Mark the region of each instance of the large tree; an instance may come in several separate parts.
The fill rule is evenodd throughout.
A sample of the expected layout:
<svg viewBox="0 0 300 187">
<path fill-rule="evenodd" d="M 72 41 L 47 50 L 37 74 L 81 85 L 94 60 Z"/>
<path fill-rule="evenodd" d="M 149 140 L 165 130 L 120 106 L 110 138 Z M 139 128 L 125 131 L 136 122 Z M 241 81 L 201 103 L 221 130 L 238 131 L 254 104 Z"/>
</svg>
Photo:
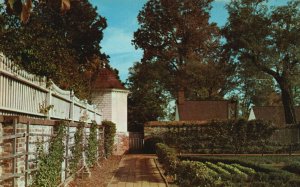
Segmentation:
<svg viewBox="0 0 300 187">
<path fill-rule="evenodd" d="M 130 70 L 129 77 L 127 81 L 127 86 L 131 93 L 129 94 L 128 103 L 128 117 L 129 131 L 143 131 L 143 124 L 148 121 L 154 121 L 165 118 L 171 112 L 167 111 L 168 104 L 170 101 L 170 94 L 164 90 L 163 86 L 157 78 L 161 72 L 161 71 L 157 69 L 161 67 L 150 64 L 143 64 L 138 61 Z"/>
<path fill-rule="evenodd" d="M 52 0 L 50 1 L 34 1 L 31 17 L 27 23 L 23 24 L 16 15 L 10 13 L 2 9 L 1 14 L 5 26 L 0 30 L 0 50 L 13 60 L 20 66 L 28 71 L 42 76 L 46 76 L 65 89 L 73 89 L 82 97 L 88 97 L 89 83 L 92 78 L 93 72 L 99 68 L 99 64 L 107 60 L 107 56 L 100 52 L 100 42 L 103 36 L 103 31 L 106 27 L 106 19 L 97 14 L 96 9 L 90 4 L 88 0 L 76 1 L 72 1 L 72 8 L 67 12 L 61 15 L 61 0 Z"/>
<path fill-rule="evenodd" d="M 192 98 L 213 99 L 223 97 L 227 89 L 229 78 L 228 74 L 232 73 L 231 68 L 225 68 L 229 64 L 221 57 L 219 30 L 215 23 L 209 23 L 209 12 L 211 8 L 211 4 L 212 0 L 149 0 L 140 12 L 138 16 L 140 27 L 134 34 L 134 38 L 133 42 L 137 48 L 141 48 L 144 52 L 142 63 L 156 64 L 164 76 L 160 76 L 160 83 L 164 86 L 165 90 L 170 91 L 175 98 L 177 93 L 182 88 L 186 90 L 188 96 Z M 208 74 L 210 78 L 204 76 Z"/>
<path fill-rule="evenodd" d="M 260 71 L 272 77 L 277 83 L 281 91 L 282 103 L 284 107 L 286 123 L 290 124 L 297 123 L 294 107 L 294 101 L 291 88 L 292 88 L 292 81 L 295 76 L 298 76 L 298 69 L 300 62 L 300 0 L 292 0 L 286 5 L 269 8 L 266 0 L 235 0 L 230 3 L 227 8 L 229 13 L 229 19 L 224 29 L 224 33 L 228 43 L 227 46 L 231 51 L 233 55 L 232 59 L 246 68 L 248 67 L 255 68 L 255 71 Z"/>
</svg>

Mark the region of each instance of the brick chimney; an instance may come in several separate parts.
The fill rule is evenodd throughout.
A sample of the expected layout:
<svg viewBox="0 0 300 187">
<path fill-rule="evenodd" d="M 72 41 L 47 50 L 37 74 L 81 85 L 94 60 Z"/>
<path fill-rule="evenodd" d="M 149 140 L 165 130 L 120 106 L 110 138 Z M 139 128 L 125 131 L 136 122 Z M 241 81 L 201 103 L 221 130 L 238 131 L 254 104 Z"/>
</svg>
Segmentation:
<svg viewBox="0 0 300 187">
<path fill-rule="evenodd" d="M 185 100 L 184 90 L 182 89 L 178 91 L 178 95 L 177 102 L 178 104 L 182 104 L 186 101 Z"/>
</svg>

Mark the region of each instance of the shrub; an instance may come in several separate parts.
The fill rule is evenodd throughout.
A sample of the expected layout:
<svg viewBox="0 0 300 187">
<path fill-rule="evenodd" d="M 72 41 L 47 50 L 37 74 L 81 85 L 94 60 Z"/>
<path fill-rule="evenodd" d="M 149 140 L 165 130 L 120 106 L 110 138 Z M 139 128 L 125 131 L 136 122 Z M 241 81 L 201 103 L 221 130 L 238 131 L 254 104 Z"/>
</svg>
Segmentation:
<svg viewBox="0 0 300 187">
<path fill-rule="evenodd" d="M 41 148 L 38 159 L 39 160 L 38 165 L 38 171 L 33 180 L 33 185 L 31 186 L 42 187 L 57 186 L 60 182 L 61 173 L 62 169 L 61 167 L 63 160 L 65 147 L 64 146 L 63 140 L 65 136 L 66 133 L 65 128 L 65 124 L 62 120 L 57 127 L 56 134 L 56 136 L 51 139 L 48 153 L 43 152 L 45 151 Z"/>
<path fill-rule="evenodd" d="M 146 139 L 144 143 L 144 152 L 147 153 L 152 153 L 150 154 L 156 153 L 156 144 L 159 143 L 163 143 L 163 142 L 162 138 L 158 137 L 153 137 Z"/>
<path fill-rule="evenodd" d="M 230 173 L 226 170 L 221 167 L 217 166 L 217 165 L 210 162 L 205 162 L 206 166 L 211 169 L 218 173 L 221 177 L 223 179 L 230 179 Z"/>
<path fill-rule="evenodd" d="M 82 153 L 84 149 L 83 146 L 83 133 L 84 123 L 82 122 L 78 124 L 76 131 L 74 135 L 74 145 L 71 149 L 72 155 L 70 161 L 70 170 L 71 174 L 73 174 L 77 171 L 79 162 L 82 158 Z"/>
<path fill-rule="evenodd" d="M 98 142 L 97 137 L 97 124 L 94 120 L 91 124 L 89 137 L 88 139 L 88 143 L 86 151 L 87 157 L 87 163 L 89 166 L 93 166 L 97 159 Z"/>
<path fill-rule="evenodd" d="M 177 164 L 179 161 L 176 155 L 176 151 L 174 149 L 170 148 L 166 145 L 161 143 L 157 143 L 156 146 L 156 153 L 158 157 L 159 162 L 163 165 L 163 167 L 168 175 L 174 175 L 175 173 Z"/>
<path fill-rule="evenodd" d="M 235 167 L 241 171 L 247 174 L 248 175 L 254 175 L 256 172 L 254 169 L 247 167 L 242 166 L 239 164 L 230 164 Z"/>
<path fill-rule="evenodd" d="M 176 147 L 183 152 L 191 152 L 195 153 L 197 152 L 220 153 L 245 153 L 249 152 L 254 153 L 277 152 L 276 147 L 268 146 L 268 140 L 276 129 L 268 122 L 260 120 L 247 121 L 243 119 L 238 120 L 230 120 L 220 121 L 214 120 L 210 122 L 206 123 L 194 121 L 188 122 L 189 121 L 171 122 L 150 122 L 144 125 L 148 128 L 160 126 L 168 131 L 162 134 L 161 132 L 159 141 L 163 142 L 172 147 Z M 153 138 L 158 139 L 158 136 Z"/>
<path fill-rule="evenodd" d="M 300 162 L 294 162 L 282 168 L 285 170 L 293 173 L 299 174 L 300 172 Z"/>
<path fill-rule="evenodd" d="M 113 152 L 114 140 L 116 132 L 116 124 L 110 121 L 103 121 L 102 124 L 104 127 L 104 145 L 105 157 L 109 157 Z"/>
<path fill-rule="evenodd" d="M 228 171 L 233 175 L 239 177 L 243 179 L 245 179 L 249 176 L 248 175 L 242 172 L 237 168 L 228 164 L 225 164 L 221 162 L 218 162 L 217 165 Z"/>
<path fill-rule="evenodd" d="M 176 170 L 177 178 L 176 182 L 181 186 L 189 187 L 196 186 L 214 186 L 215 182 L 218 182 L 214 179 L 216 179 L 209 168 L 206 167 L 203 163 L 190 161 L 183 161 L 178 164 L 178 166 Z"/>
</svg>

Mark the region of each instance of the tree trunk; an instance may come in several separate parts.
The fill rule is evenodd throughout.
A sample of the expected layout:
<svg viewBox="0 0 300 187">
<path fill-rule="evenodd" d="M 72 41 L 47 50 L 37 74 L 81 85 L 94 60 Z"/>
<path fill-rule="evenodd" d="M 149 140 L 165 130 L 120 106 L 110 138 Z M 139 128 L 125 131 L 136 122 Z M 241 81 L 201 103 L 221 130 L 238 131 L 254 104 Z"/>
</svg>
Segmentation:
<svg viewBox="0 0 300 187">
<path fill-rule="evenodd" d="M 291 91 L 291 86 L 289 82 L 286 79 L 282 78 L 278 82 L 282 93 L 281 94 L 282 101 L 284 109 L 285 119 L 286 124 L 296 124 L 297 122 L 296 118 L 294 104 L 294 100 Z"/>
</svg>

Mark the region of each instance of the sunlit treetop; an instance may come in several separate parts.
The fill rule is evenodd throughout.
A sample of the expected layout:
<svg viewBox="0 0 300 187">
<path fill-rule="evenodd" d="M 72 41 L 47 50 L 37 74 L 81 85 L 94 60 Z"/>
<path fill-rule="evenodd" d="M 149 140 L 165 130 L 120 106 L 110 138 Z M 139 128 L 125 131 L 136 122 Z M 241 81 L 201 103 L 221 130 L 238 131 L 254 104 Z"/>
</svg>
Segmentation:
<svg viewBox="0 0 300 187">
<path fill-rule="evenodd" d="M 5 0 L 5 3 L 7 7 L 7 11 L 10 13 L 20 16 L 20 20 L 24 23 L 27 23 L 29 19 L 31 10 L 32 8 L 33 1 L 37 1 L 39 3 L 47 3 L 52 6 L 57 2 L 49 0 Z M 59 7 L 61 12 L 64 13 L 68 10 L 70 9 L 70 0 L 61 0 Z"/>
</svg>

